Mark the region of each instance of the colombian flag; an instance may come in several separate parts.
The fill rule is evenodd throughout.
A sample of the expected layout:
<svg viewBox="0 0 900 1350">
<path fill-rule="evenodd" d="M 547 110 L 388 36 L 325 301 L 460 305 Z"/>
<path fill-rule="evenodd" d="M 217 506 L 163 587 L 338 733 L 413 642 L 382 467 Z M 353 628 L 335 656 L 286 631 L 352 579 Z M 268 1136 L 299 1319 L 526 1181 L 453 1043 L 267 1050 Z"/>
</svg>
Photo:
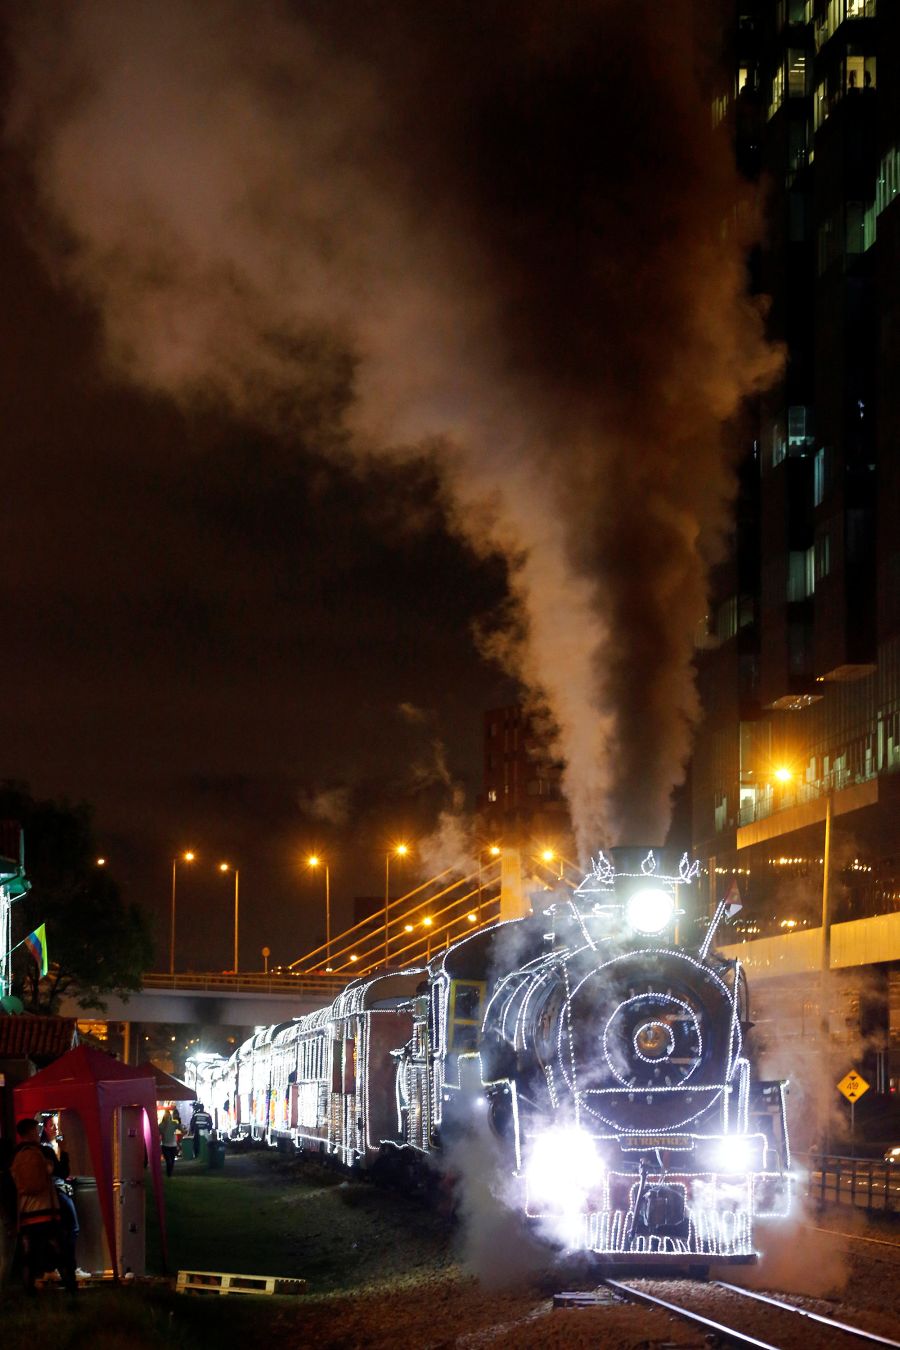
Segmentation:
<svg viewBox="0 0 900 1350">
<path fill-rule="evenodd" d="M 46 976 L 48 970 L 47 947 L 45 924 L 41 925 L 24 939 L 24 943 L 39 966 L 41 977 Z"/>
</svg>

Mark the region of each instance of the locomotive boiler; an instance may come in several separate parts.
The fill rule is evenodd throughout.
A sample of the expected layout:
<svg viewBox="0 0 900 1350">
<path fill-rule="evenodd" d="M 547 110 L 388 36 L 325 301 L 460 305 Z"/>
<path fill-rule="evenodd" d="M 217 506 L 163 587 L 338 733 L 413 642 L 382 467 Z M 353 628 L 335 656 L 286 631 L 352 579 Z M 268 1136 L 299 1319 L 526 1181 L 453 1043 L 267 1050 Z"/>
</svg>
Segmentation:
<svg viewBox="0 0 900 1350">
<path fill-rule="evenodd" d="M 489 1130 L 509 1178 L 509 1192 L 529 1220 L 563 1246 L 596 1253 L 604 1262 L 696 1265 L 754 1261 L 756 1220 L 787 1214 L 791 1184 L 785 1080 L 759 1080 L 746 1045 L 750 1022 L 747 984 L 740 964 L 715 954 L 714 932 L 735 906 L 726 898 L 702 925 L 691 919 L 684 903 L 700 870 L 685 858 L 675 867 L 658 851 L 618 849 L 599 855 L 578 889 L 538 893 L 531 915 L 486 927 L 449 946 L 424 967 L 364 977 L 344 990 L 329 1007 L 256 1035 L 219 1068 L 211 1091 L 221 1130 L 332 1156 L 347 1166 L 414 1175 L 444 1154 L 459 1171 L 482 1130 Z"/>
</svg>

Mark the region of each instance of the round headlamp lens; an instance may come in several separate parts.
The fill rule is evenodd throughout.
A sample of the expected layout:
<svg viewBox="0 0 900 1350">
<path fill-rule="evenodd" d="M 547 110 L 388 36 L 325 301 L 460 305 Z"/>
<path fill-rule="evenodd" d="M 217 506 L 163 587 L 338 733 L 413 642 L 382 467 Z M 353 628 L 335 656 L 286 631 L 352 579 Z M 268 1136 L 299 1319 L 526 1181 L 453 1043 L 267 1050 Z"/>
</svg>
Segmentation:
<svg viewBox="0 0 900 1350">
<path fill-rule="evenodd" d="M 673 895 L 668 891 L 655 887 L 648 887 L 634 892 L 628 899 L 625 909 L 626 920 L 630 927 L 637 932 L 650 935 L 659 933 L 668 925 L 674 914 L 675 904 Z"/>
</svg>

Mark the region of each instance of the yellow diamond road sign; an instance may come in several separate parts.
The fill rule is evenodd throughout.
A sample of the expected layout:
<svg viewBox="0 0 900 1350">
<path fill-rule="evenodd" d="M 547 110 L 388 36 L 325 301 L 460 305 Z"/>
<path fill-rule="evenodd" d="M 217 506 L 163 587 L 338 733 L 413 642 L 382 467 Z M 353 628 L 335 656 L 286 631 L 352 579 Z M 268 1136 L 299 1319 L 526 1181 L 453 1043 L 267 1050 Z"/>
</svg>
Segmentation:
<svg viewBox="0 0 900 1350">
<path fill-rule="evenodd" d="M 868 1082 L 859 1074 L 852 1069 L 837 1085 L 838 1089 L 849 1102 L 853 1103 L 861 1097 L 869 1088 Z"/>
</svg>

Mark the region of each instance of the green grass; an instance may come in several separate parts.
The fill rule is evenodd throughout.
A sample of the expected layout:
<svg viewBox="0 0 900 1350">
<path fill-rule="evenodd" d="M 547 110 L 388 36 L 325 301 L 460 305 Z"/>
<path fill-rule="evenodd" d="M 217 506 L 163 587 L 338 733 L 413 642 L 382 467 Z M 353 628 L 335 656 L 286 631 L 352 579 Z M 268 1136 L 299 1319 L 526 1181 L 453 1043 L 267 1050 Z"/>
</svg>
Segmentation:
<svg viewBox="0 0 900 1350">
<path fill-rule="evenodd" d="M 174 1177 L 164 1180 L 170 1273 L 191 1269 L 264 1275 L 303 1276 L 293 1252 L 293 1236 L 289 1204 L 277 1173 L 277 1157 L 269 1154 L 243 1155 L 229 1153 L 222 1171 L 208 1171 L 199 1164 L 177 1164 Z M 149 1274 L 162 1274 L 155 1204 L 149 1182 L 147 1189 L 147 1269 Z M 295 1186 L 291 1189 L 301 1195 L 307 1188 Z"/>
<path fill-rule="evenodd" d="M 49 1346 L 54 1350 L 233 1350 L 253 1350 L 270 1342 L 291 1348 L 316 1344 L 367 1344 L 368 1308 L 412 1299 L 418 1304 L 419 1280 L 454 1281 L 446 1230 L 429 1207 L 308 1163 L 298 1165 L 270 1152 L 227 1153 L 224 1171 L 209 1171 L 199 1164 L 178 1163 L 172 1179 L 164 1179 L 170 1278 L 180 1269 L 304 1278 L 308 1293 L 286 1298 L 175 1295 L 170 1283 L 161 1280 L 118 1287 L 106 1284 L 81 1290 L 71 1307 L 65 1293 L 51 1289 L 29 1300 L 17 1288 L 6 1291 L 0 1307 L 0 1350 L 29 1350 Z M 148 1276 L 162 1276 L 158 1227 L 149 1177 L 146 1190 Z M 348 1340 L 329 1341 L 326 1334 L 335 1316 L 361 1318 L 363 1329 L 348 1330 Z"/>
<path fill-rule="evenodd" d="M 261 1344 L 260 1333 L 284 1300 L 178 1297 L 166 1286 L 152 1287 L 137 1285 L 131 1288 L 97 1287 L 80 1292 L 72 1303 L 65 1294 L 55 1291 L 29 1299 L 17 1290 L 6 1292 L 0 1305 L 0 1342 L 5 1350 L 39 1350 L 40 1346 L 60 1350 L 185 1350 L 248 1348 Z M 250 1306 L 266 1303 L 269 1307 Z"/>
<path fill-rule="evenodd" d="M 16 1286 L 5 1291 L 0 1302 L 0 1345 L 3 1350 L 29 1350 L 49 1346 L 54 1350 L 204 1350 L 210 1345 L 219 1350 L 260 1345 L 264 1328 L 276 1320 L 286 1300 L 263 1297 L 177 1296 L 166 1282 L 116 1287 L 106 1283 L 81 1290 L 74 1301 L 55 1288 L 28 1299 Z M 286 1184 L 278 1174 L 279 1160 L 270 1154 L 229 1155 L 225 1170 L 211 1172 L 197 1164 L 177 1163 L 175 1177 L 164 1180 L 170 1276 L 182 1268 L 253 1274 L 303 1275 L 291 1228 L 291 1212 L 298 1197 L 322 1192 L 322 1185 Z M 150 1179 L 146 1184 L 147 1274 L 162 1276 L 158 1224 Z"/>
</svg>

